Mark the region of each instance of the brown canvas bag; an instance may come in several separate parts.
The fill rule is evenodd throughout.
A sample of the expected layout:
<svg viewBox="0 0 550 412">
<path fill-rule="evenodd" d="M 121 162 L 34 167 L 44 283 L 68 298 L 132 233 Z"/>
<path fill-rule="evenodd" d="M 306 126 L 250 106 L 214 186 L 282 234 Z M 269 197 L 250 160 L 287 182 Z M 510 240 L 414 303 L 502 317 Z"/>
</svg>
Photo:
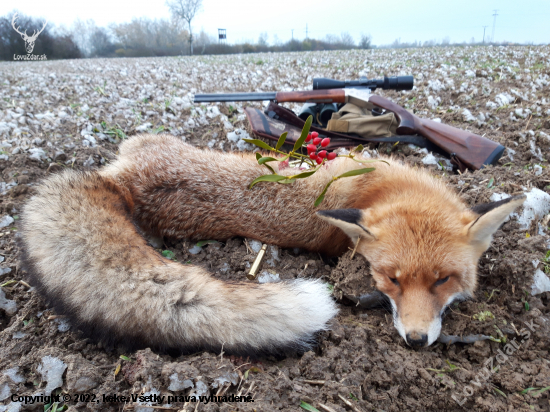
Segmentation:
<svg viewBox="0 0 550 412">
<path fill-rule="evenodd" d="M 341 133 L 352 133 L 364 137 L 390 137 L 396 135 L 396 130 L 398 126 L 394 113 L 390 112 L 376 116 L 372 115 L 372 107 L 359 107 L 351 103 L 347 103 L 336 113 L 332 113 L 332 118 L 328 122 L 326 130 Z"/>
</svg>

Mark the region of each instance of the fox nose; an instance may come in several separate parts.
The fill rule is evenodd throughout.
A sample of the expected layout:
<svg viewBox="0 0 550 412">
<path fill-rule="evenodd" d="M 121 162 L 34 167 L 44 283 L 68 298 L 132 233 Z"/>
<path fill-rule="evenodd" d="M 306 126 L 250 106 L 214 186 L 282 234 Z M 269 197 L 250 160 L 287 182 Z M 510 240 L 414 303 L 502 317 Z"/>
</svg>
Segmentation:
<svg viewBox="0 0 550 412">
<path fill-rule="evenodd" d="M 426 345 L 428 338 L 427 334 L 422 334 L 415 332 L 411 332 L 406 335 L 407 341 L 407 342 L 411 347 L 420 348 L 418 347 L 423 347 Z"/>
</svg>

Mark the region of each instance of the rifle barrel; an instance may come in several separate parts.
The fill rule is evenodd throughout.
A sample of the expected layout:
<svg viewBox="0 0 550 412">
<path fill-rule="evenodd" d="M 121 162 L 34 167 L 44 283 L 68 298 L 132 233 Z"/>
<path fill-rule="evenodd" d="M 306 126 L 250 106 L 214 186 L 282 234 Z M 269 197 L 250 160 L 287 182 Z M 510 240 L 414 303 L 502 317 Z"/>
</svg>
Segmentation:
<svg viewBox="0 0 550 412">
<path fill-rule="evenodd" d="M 210 94 L 196 94 L 194 97 L 194 103 L 213 102 L 222 102 L 245 101 L 257 101 L 276 100 L 276 92 L 265 92 L 255 93 L 232 93 Z"/>
</svg>

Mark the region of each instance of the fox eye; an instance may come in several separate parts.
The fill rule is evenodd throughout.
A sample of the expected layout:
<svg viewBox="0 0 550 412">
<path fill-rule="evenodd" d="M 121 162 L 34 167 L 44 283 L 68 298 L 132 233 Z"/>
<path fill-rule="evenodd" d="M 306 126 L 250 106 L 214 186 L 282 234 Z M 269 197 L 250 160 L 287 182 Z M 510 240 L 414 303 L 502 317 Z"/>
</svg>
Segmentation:
<svg viewBox="0 0 550 412">
<path fill-rule="evenodd" d="M 388 276 L 388 277 L 392 283 L 396 285 L 397 286 L 399 286 L 400 285 L 398 280 L 396 278 L 392 278 Z"/>
<path fill-rule="evenodd" d="M 443 284 L 449 280 L 449 276 L 446 277 L 438 280 L 433 284 L 436 286 L 442 285 Z"/>
</svg>

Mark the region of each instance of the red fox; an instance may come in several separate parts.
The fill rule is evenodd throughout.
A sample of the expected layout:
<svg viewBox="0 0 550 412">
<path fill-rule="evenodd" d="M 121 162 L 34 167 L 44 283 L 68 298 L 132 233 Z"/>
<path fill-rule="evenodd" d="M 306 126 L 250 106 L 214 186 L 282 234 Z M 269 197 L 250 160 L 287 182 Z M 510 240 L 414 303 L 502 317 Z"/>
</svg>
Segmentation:
<svg viewBox="0 0 550 412">
<path fill-rule="evenodd" d="M 315 333 L 325 329 L 338 310 L 325 284 L 311 279 L 258 285 L 250 282 L 227 283 L 212 278 L 204 269 L 167 260 L 150 247 L 142 234 L 172 238 L 224 240 L 236 236 L 255 238 L 265 243 L 339 255 L 358 242 L 357 251 L 368 260 L 378 289 L 389 297 L 393 307 L 395 327 L 410 346 L 430 346 L 440 334 L 442 310 L 456 299 L 470 297 L 476 286 L 477 259 L 488 247 L 494 233 L 510 213 L 524 201 L 524 195 L 469 210 L 456 194 L 425 171 L 414 169 L 390 159 L 375 164 L 375 172 L 334 181 L 320 209 L 313 206 L 316 197 L 331 178 L 363 165 L 347 158 L 336 158 L 310 177 L 288 185 L 261 183 L 249 190 L 250 182 L 267 171 L 252 154 L 222 153 L 198 149 L 168 135 L 140 135 L 121 143 L 119 159 L 97 172 L 66 171 L 46 179 L 23 209 L 21 231 L 23 258 L 32 281 L 59 313 L 66 314 L 77 328 L 108 345 L 120 343 L 132 347 L 224 349 L 233 352 L 275 352 L 288 347 L 307 349 L 314 341 Z"/>
</svg>

